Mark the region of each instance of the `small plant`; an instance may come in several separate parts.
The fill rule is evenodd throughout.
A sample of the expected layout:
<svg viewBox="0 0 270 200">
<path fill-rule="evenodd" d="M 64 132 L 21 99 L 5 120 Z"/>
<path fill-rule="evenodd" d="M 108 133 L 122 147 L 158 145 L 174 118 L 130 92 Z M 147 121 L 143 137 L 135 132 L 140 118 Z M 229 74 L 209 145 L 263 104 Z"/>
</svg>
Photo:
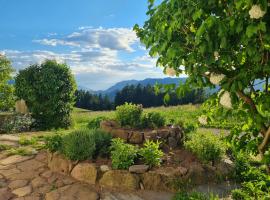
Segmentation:
<svg viewBox="0 0 270 200">
<path fill-rule="evenodd" d="M 143 128 L 157 128 L 161 127 L 165 125 L 165 119 L 160 113 L 156 112 L 150 112 L 146 114 L 144 114 L 141 118 L 141 123 L 140 127 Z"/>
<path fill-rule="evenodd" d="M 0 144 L 0 151 L 2 151 L 7 150 L 11 148 L 11 146 L 4 144 Z"/>
<path fill-rule="evenodd" d="M 90 130 L 86 129 L 79 129 L 81 130 L 76 130 L 68 134 L 63 137 L 63 142 L 62 151 L 65 156 L 71 160 L 83 160 L 90 159 L 92 158 L 94 154 L 96 149 L 95 144 L 95 139 L 92 132 Z"/>
<path fill-rule="evenodd" d="M 178 192 L 173 198 L 172 200 L 218 200 L 220 199 L 212 194 L 208 195 L 206 195 L 205 194 L 198 192 L 189 192 L 191 193 L 185 192 Z"/>
<path fill-rule="evenodd" d="M 158 166 L 160 165 L 161 161 L 161 157 L 163 156 L 163 152 L 159 149 L 161 142 L 158 141 L 156 142 L 148 140 L 144 143 L 144 147 L 139 150 L 139 154 L 142 158 L 145 163 L 151 167 Z"/>
<path fill-rule="evenodd" d="M 211 161 L 213 166 L 215 162 L 220 160 L 225 154 L 225 149 L 226 151 L 225 145 L 221 139 L 217 136 L 210 132 L 196 132 L 191 135 L 190 140 L 186 141 L 184 145 L 185 145 L 185 147 L 198 156 L 198 158 L 202 160 L 203 161 L 209 162 Z"/>
<path fill-rule="evenodd" d="M 51 152 L 61 151 L 63 142 L 63 136 L 57 133 L 47 136 L 45 136 L 45 148 L 49 150 Z"/>
<path fill-rule="evenodd" d="M 38 140 L 37 142 L 37 138 L 34 137 L 28 138 L 24 136 L 20 137 L 18 144 L 19 143 L 21 145 L 25 146 L 29 145 L 33 145 L 37 144 Z"/>
<path fill-rule="evenodd" d="M 124 105 L 118 106 L 116 108 L 116 118 L 119 123 L 123 126 L 137 127 L 140 125 L 140 121 L 142 113 L 143 110 L 141 105 L 137 105 L 130 103 L 125 103 Z"/>
<path fill-rule="evenodd" d="M 121 139 L 117 138 L 113 139 L 112 140 L 111 151 L 112 167 L 115 169 L 127 169 L 132 165 L 134 164 L 134 161 L 137 156 L 137 153 L 138 151 L 136 147 L 132 145 L 124 143 L 125 142 Z"/>
<path fill-rule="evenodd" d="M 103 121 L 109 119 L 107 117 L 101 116 L 99 117 L 97 117 L 89 121 L 87 127 L 90 129 L 99 129 L 100 127 L 100 123 Z"/>
<path fill-rule="evenodd" d="M 27 156 L 32 155 L 36 153 L 34 149 L 30 149 L 25 147 L 21 147 L 17 148 L 11 148 L 7 150 L 7 154 L 8 156 L 15 155 Z"/>
<path fill-rule="evenodd" d="M 97 130 L 93 130 L 93 134 L 95 141 L 96 148 L 95 153 L 95 157 L 100 156 L 104 157 L 109 155 L 109 150 L 111 143 L 112 138 L 111 134 L 110 134 L 99 129 L 95 129 Z"/>
</svg>

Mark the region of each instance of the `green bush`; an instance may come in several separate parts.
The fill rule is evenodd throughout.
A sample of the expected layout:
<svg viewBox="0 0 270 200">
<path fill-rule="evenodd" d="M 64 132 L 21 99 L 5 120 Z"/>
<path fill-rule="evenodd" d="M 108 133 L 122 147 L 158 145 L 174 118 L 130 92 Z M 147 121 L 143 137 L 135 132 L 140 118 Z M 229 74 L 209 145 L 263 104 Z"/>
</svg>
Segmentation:
<svg viewBox="0 0 270 200">
<path fill-rule="evenodd" d="M 219 200 L 219 198 L 211 194 L 210 195 L 206 195 L 202 193 L 196 192 L 189 192 L 191 193 L 185 192 L 178 192 L 173 198 L 172 200 Z"/>
<path fill-rule="evenodd" d="M 137 105 L 130 103 L 125 103 L 124 105 L 118 106 L 116 108 L 116 119 L 120 124 L 122 126 L 138 127 L 140 125 L 140 121 L 142 114 L 143 110 L 141 105 Z"/>
<path fill-rule="evenodd" d="M 93 135 L 95 139 L 94 138 L 96 147 L 95 153 L 95 157 L 99 156 L 104 157 L 108 156 L 110 152 L 110 147 L 112 138 L 111 134 L 108 133 L 98 129 L 94 129 L 93 131 Z"/>
<path fill-rule="evenodd" d="M 57 133 L 50 135 L 45 137 L 44 140 L 45 138 L 45 148 L 49 150 L 51 152 L 61 151 L 62 149 L 63 140 L 63 136 Z"/>
<path fill-rule="evenodd" d="M 150 112 L 148 113 L 143 115 L 140 120 L 141 125 L 139 126 L 142 128 L 157 128 L 161 127 L 165 125 L 165 119 L 160 113 L 156 112 Z"/>
<path fill-rule="evenodd" d="M 100 123 L 103 121 L 109 119 L 107 117 L 101 116 L 99 117 L 97 117 L 89 121 L 87 127 L 90 129 L 99 129 L 100 127 Z"/>
<path fill-rule="evenodd" d="M 115 169 L 127 169 L 132 165 L 134 164 L 134 161 L 137 156 L 137 153 L 138 151 L 136 147 L 132 145 L 124 143 L 125 142 L 121 139 L 117 138 L 113 139 L 112 138 L 111 151 L 112 167 Z"/>
<path fill-rule="evenodd" d="M 185 145 L 185 147 L 198 156 L 198 158 L 204 161 L 208 162 L 211 161 L 213 165 L 215 162 L 220 160 L 225 154 L 225 150 L 226 150 L 224 142 L 217 136 L 210 132 L 196 132 L 191 135 L 190 140 L 186 141 L 184 145 Z"/>
<path fill-rule="evenodd" d="M 163 152 L 159 149 L 159 147 L 161 143 L 158 141 L 156 142 L 148 140 L 144 143 L 143 148 L 142 147 L 139 151 L 139 154 L 142 158 L 145 163 L 146 164 L 150 166 L 150 167 L 159 166 L 161 162 L 161 157 L 163 156 Z"/>
<path fill-rule="evenodd" d="M 68 134 L 63 137 L 63 142 L 62 151 L 65 156 L 71 160 L 82 160 L 91 159 L 94 155 L 96 149 L 95 144 L 95 139 L 92 132 L 90 130 L 86 129 L 82 129 L 80 130 L 76 130 Z"/>
<path fill-rule="evenodd" d="M 71 72 L 70 68 L 65 64 L 60 64 L 52 60 L 48 60 L 40 65 L 32 65 L 25 69 L 20 71 L 16 77 L 15 82 L 15 92 L 16 96 L 20 99 L 24 99 L 32 115 L 35 120 L 35 126 L 42 129 L 63 128 L 67 128 L 69 125 L 70 127 L 71 119 L 70 115 L 73 108 L 75 97 L 75 93 L 76 85 L 74 77 Z"/>
</svg>

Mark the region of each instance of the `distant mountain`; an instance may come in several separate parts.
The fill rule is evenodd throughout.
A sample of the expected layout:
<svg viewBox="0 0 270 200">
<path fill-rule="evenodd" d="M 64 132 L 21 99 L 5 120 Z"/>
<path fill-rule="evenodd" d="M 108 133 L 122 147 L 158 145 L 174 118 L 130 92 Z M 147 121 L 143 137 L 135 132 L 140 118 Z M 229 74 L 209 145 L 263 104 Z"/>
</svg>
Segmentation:
<svg viewBox="0 0 270 200">
<path fill-rule="evenodd" d="M 122 81 L 117 83 L 111 87 L 106 90 L 100 91 L 95 91 L 96 94 L 101 93 L 99 94 L 108 95 L 110 99 L 114 99 L 115 96 L 118 91 L 122 90 L 125 86 L 130 85 L 136 85 L 140 84 L 143 86 L 152 85 L 153 87 L 156 83 L 161 84 L 178 84 L 181 82 L 185 82 L 186 78 L 156 78 L 154 79 L 150 78 L 146 78 L 148 79 L 140 80 L 132 80 Z"/>
</svg>

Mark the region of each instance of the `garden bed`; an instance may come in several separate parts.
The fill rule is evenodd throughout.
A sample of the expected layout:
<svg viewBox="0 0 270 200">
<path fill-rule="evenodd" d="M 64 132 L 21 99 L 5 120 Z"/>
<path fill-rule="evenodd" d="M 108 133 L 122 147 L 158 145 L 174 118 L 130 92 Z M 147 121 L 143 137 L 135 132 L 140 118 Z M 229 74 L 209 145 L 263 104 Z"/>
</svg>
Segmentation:
<svg viewBox="0 0 270 200">
<path fill-rule="evenodd" d="M 103 159 L 89 160 L 80 162 L 76 162 L 68 160 L 64 156 L 57 152 L 54 153 L 48 152 L 48 167 L 53 171 L 72 176 L 74 178 L 80 181 L 103 188 L 115 189 L 121 191 L 147 189 L 145 190 L 164 191 L 177 191 L 180 189 L 187 189 L 191 190 L 193 186 L 216 183 L 227 179 L 232 169 L 232 163 L 225 160 L 220 162 L 213 166 L 206 164 L 202 164 L 196 157 L 186 150 L 182 149 L 179 149 L 164 155 L 163 160 L 163 164 L 159 167 L 155 167 L 150 170 L 148 165 L 131 165 L 128 170 L 116 170 L 112 169 L 111 162 L 109 159 Z"/>
</svg>

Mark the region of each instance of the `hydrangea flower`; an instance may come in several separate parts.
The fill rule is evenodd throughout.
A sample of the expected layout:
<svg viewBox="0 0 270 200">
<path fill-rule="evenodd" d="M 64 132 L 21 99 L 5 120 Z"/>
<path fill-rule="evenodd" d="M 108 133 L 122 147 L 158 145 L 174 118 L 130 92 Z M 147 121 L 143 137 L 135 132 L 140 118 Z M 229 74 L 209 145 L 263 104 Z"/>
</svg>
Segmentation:
<svg viewBox="0 0 270 200">
<path fill-rule="evenodd" d="M 198 120 L 201 125 L 207 125 L 208 121 L 207 122 L 207 117 L 205 115 L 201 115 L 202 116 L 198 117 Z"/>
<path fill-rule="evenodd" d="M 226 75 L 222 74 L 211 73 L 210 75 L 210 79 L 209 79 L 211 83 L 215 85 L 219 85 L 221 81 L 222 81 L 225 76 Z"/>
<path fill-rule="evenodd" d="M 232 105 L 230 93 L 227 91 L 225 91 L 220 98 L 220 104 L 224 107 L 230 109 L 232 108 Z"/>
<path fill-rule="evenodd" d="M 219 52 L 215 51 L 214 54 L 215 61 L 219 60 L 220 54 L 219 56 Z"/>
<path fill-rule="evenodd" d="M 170 76 L 175 76 L 176 74 L 176 72 L 173 68 L 167 67 L 165 71 L 166 74 Z"/>
<path fill-rule="evenodd" d="M 261 9 L 260 5 L 253 5 L 249 11 L 250 18 L 253 19 L 258 19 L 264 16 L 266 12 Z"/>
</svg>

